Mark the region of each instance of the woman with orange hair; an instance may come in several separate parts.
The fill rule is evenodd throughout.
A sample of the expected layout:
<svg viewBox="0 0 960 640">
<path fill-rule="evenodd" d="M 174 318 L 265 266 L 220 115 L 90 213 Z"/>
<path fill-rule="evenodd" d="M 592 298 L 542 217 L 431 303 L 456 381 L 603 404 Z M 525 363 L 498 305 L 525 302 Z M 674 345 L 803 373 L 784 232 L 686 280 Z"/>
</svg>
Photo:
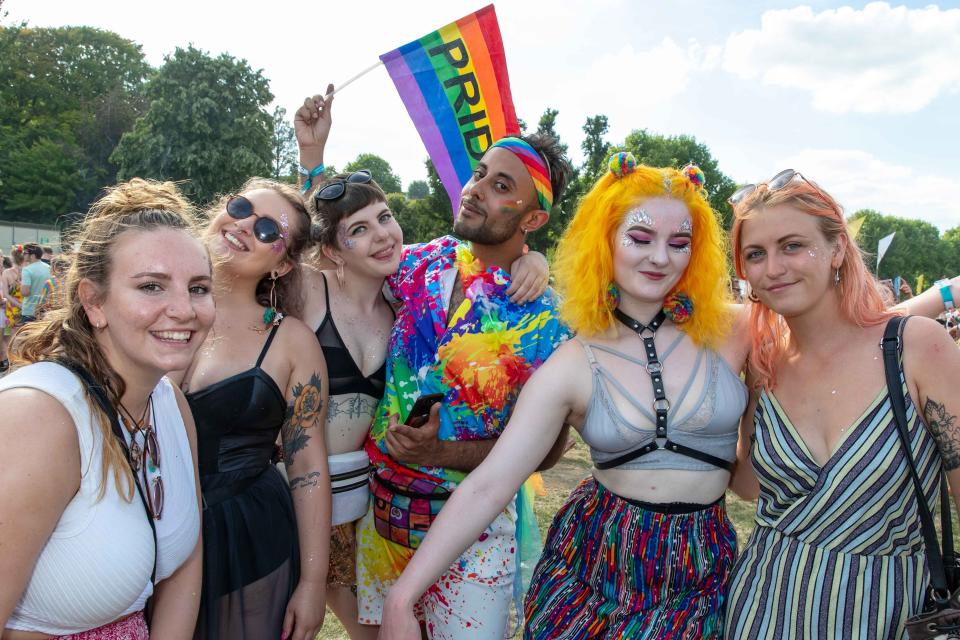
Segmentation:
<svg viewBox="0 0 960 640">
<path fill-rule="evenodd" d="M 525 602 L 526 638 L 610 637 L 719 637 L 722 633 L 727 580 L 736 556 L 735 534 L 722 502 L 736 455 L 739 422 L 747 401 L 747 391 L 738 376 L 746 358 L 748 343 L 731 330 L 735 315 L 730 299 L 724 234 L 703 193 L 704 174 L 693 165 L 680 170 L 638 166 L 630 153 L 612 157 L 609 169 L 586 196 L 559 244 L 554 270 L 562 294 L 561 313 L 578 337 L 561 346 L 525 385 L 509 423 L 489 456 L 455 491 L 387 599 L 381 637 L 408 640 L 421 637 L 411 610 L 421 593 L 479 536 L 547 453 L 564 423 L 572 424 L 590 447 L 594 468 L 555 517 Z"/>
<path fill-rule="evenodd" d="M 955 499 L 960 495 L 960 403 L 954 382 L 960 375 L 960 352 L 936 321 L 914 317 L 902 328 L 899 378 L 903 391 L 910 452 L 901 443 L 879 345 L 887 324 L 899 311 L 887 309 L 853 239 L 849 236 L 839 204 L 817 185 L 789 169 L 763 184 L 746 186 L 734 194 L 734 257 L 737 273 L 751 283 L 749 383 L 752 393 L 740 450 L 741 466 L 733 487 L 743 496 L 758 498 L 757 524 L 733 572 L 726 630 L 727 638 L 903 638 L 905 620 L 921 610 L 928 576 L 913 479 L 907 456 L 913 459 L 931 511 L 938 501 L 941 469 L 945 471 Z M 957 278 L 905 304 L 911 312 L 934 316 L 947 305 L 960 296 Z"/>
</svg>

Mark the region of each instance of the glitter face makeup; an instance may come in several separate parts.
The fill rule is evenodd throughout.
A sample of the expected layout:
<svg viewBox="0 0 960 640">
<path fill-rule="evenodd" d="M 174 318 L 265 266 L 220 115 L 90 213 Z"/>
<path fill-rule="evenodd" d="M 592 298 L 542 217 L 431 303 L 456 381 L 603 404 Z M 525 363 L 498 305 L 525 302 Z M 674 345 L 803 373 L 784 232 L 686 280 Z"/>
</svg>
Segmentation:
<svg viewBox="0 0 960 640">
<path fill-rule="evenodd" d="M 280 226 L 282 230 L 281 238 L 274 242 L 271 246 L 273 253 L 282 253 L 286 247 L 285 237 L 289 237 L 289 220 L 285 211 L 281 211 L 280 216 Z"/>
<path fill-rule="evenodd" d="M 644 226 L 650 228 L 655 227 L 652 217 L 642 208 L 637 208 L 627 212 L 626 217 L 626 224 L 625 229 L 621 234 L 621 245 L 625 247 L 632 246 L 636 241 L 630 236 L 629 231 L 632 227 L 639 226 Z"/>
<path fill-rule="evenodd" d="M 676 233 L 685 233 L 689 234 L 692 233 L 692 221 L 689 219 L 685 219 L 679 226 L 676 231 Z"/>
<path fill-rule="evenodd" d="M 356 242 L 348 237 L 347 232 L 346 224 L 340 223 L 338 227 L 338 239 L 341 247 L 345 249 L 352 250 L 356 247 Z"/>
</svg>

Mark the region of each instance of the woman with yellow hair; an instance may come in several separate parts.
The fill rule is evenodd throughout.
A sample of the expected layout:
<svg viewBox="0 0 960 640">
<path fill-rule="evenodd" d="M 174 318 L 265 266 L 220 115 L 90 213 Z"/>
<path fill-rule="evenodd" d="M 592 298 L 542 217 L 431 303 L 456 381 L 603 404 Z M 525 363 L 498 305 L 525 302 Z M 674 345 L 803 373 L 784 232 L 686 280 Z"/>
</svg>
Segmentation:
<svg viewBox="0 0 960 640">
<path fill-rule="evenodd" d="M 545 455 L 565 422 L 575 427 L 590 447 L 594 468 L 555 516 L 525 604 L 526 638 L 720 637 L 727 581 L 736 553 L 735 534 L 722 501 L 736 457 L 739 421 L 747 402 L 747 390 L 738 376 L 747 354 L 748 342 L 731 329 L 735 313 L 729 299 L 724 233 L 703 194 L 704 174 L 694 165 L 680 170 L 637 166 L 631 154 L 617 154 L 580 206 L 558 247 L 555 272 L 562 295 L 561 313 L 578 337 L 561 346 L 525 385 L 509 423 L 489 457 L 455 491 L 386 601 L 383 638 L 420 638 L 411 608 L 422 592 L 479 535 Z"/>
</svg>

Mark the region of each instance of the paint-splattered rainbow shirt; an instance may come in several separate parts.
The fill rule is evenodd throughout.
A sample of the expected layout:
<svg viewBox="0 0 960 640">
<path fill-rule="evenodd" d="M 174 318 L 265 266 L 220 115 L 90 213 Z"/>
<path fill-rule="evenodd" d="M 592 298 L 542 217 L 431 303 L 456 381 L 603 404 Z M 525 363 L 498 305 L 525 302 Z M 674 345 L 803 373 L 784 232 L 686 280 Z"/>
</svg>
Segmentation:
<svg viewBox="0 0 960 640">
<path fill-rule="evenodd" d="M 456 441 L 489 439 L 501 434 L 524 382 L 570 334 L 558 320 L 555 295 L 549 290 L 536 301 L 520 305 L 511 302 L 506 292 L 510 283 L 509 274 L 497 267 L 484 268 L 471 254 L 467 244 L 449 236 L 428 243 L 406 247 L 397 274 L 387 280 L 394 294 L 402 303 L 390 338 L 385 393 L 378 408 L 366 447 L 373 464 L 434 481 L 451 490 L 467 475 L 461 471 L 437 467 L 404 465 L 389 457 L 384 439 L 390 415 L 397 415 L 399 423 L 405 420 L 416 399 L 422 394 L 443 393 L 439 439 Z M 458 270 L 466 297 L 449 319 L 447 309 Z"/>
</svg>

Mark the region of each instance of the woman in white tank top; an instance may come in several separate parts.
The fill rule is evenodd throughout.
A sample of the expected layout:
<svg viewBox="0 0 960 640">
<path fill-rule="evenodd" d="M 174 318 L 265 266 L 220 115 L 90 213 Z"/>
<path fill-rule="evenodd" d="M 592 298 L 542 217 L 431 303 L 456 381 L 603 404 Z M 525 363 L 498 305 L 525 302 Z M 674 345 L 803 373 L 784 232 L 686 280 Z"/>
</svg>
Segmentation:
<svg viewBox="0 0 960 640">
<path fill-rule="evenodd" d="M 163 375 L 186 367 L 205 338 L 214 318 L 209 257 L 198 237 L 194 212 L 172 184 L 134 180 L 111 189 L 90 211 L 77 236 L 78 248 L 66 278 L 62 306 L 17 334 L 10 351 L 15 370 L 0 381 L 0 591 L 0 636 L 3 640 L 131 638 L 191 638 L 196 618 L 201 578 L 195 428 L 183 395 Z M 80 370 L 100 387 L 111 416 L 107 416 L 75 371 Z M 152 617 L 148 624 L 142 609 L 152 594 Z M 123 443 L 114 435 L 113 422 L 125 437 Z M 50 360 L 69 361 L 69 368 Z"/>
</svg>

